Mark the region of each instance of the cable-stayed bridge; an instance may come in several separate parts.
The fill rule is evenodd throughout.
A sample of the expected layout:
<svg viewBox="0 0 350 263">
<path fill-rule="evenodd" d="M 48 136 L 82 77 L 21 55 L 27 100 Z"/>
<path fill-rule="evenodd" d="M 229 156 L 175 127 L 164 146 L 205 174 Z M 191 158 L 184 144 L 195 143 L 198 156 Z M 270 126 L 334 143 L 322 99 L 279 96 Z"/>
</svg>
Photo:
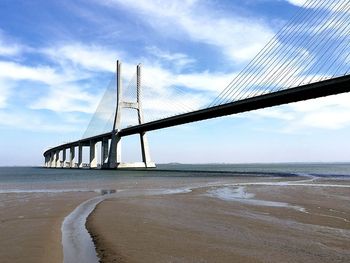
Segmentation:
<svg viewBox="0 0 350 263">
<path fill-rule="evenodd" d="M 175 85 L 166 89 L 157 87 L 157 82 L 147 86 L 142 79 L 147 79 L 147 75 L 141 74 L 141 66 L 137 65 L 136 72 L 127 85 L 122 85 L 121 62 L 117 62 L 116 73 L 101 100 L 82 139 L 51 148 L 44 153 L 46 167 L 66 167 L 75 168 L 88 167 L 92 168 L 151 167 L 155 166 L 151 160 L 146 136 L 146 132 L 188 123 L 269 107 L 342 93 L 350 91 L 350 25 L 350 2 L 346 0 L 335 1 L 319 0 L 309 0 L 299 11 L 266 45 L 246 67 L 218 94 L 205 102 L 204 106 L 197 102 L 203 100 L 195 91 L 189 88 Z M 134 164 L 126 164 L 121 161 L 121 138 L 135 134 L 140 134 L 142 162 Z M 83 164 L 83 150 L 87 146 L 89 150 L 89 164 Z M 100 159 L 97 153 L 100 148 Z"/>
</svg>

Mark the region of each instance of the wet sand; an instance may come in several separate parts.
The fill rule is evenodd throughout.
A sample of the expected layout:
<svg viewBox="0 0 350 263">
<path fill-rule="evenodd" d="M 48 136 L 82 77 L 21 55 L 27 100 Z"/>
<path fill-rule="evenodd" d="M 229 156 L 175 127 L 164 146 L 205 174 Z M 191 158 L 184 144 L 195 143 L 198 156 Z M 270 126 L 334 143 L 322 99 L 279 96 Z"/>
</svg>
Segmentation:
<svg viewBox="0 0 350 263">
<path fill-rule="evenodd" d="M 166 189 L 174 185 L 174 180 L 165 178 L 128 178 L 116 180 L 113 178 L 110 180 L 89 180 L 80 182 L 74 181 L 62 181 L 30 183 L 4 183 L 0 185 L 0 263 L 25 262 L 63 262 L 62 231 L 62 224 L 65 218 L 69 215 L 80 205 L 84 202 L 102 194 L 97 189 L 109 189 L 130 190 L 137 194 L 145 189 Z M 196 182 L 197 178 L 177 178 L 175 181 L 182 185 L 192 184 Z M 200 181 L 206 182 L 213 181 L 213 178 L 208 178 Z"/>
<path fill-rule="evenodd" d="M 93 237 L 99 255 L 103 262 L 350 262 L 350 188 L 283 185 L 243 185 L 243 196 L 237 196 L 239 186 L 225 186 L 197 187 L 191 192 L 172 194 L 144 194 L 119 196 L 108 199 L 100 203 L 88 219 L 87 227 Z M 255 181 L 250 179 L 233 179 L 240 182 Z M 223 193 L 228 195 L 221 196 L 214 193 Z M 332 181 L 332 184 L 344 184 L 338 182 Z M 271 181 L 277 181 L 274 177 Z M 316 183 L 322 183 L 319 179 Z"/>
<path fill-rule="evenodd" d="M 96 195 L 96 193 L 90 192 L 69 192 L 65 193 L 0 193 L 0 263 L 17 263 L 21 262 L 32 263 L 63 262 L 63 256 L 61 240 L 61 227 L 63 219 L 77 206 L 84 201 Z"/>
<path fill-rule="evenodd" d="M 115 189 L 116 193 L 106 197 L 88 218 L 87 226 L 94 239 L 98 253 L 103 262 L 350 262 L 350 205 L 350 188 L 334 187 L 338 185 L 350 184 L 350 180 L 315 180 L 309 177 L 265 177 L 243 176 L 225 177 L 199 176 L 191 177 L 187 173 L 185 177 L 138 177 L 115 180 L 92 180 L 72 183 L 68 182 L 51 183 L 46 186 L 41 184 L 39 189 L 47 189 L 42 192 L 5 193 L 0 191 L 0 262 L 63 262 L 62 237 L 61 229 L 63 220 L 85 201 L 101 195 L 93 189 Z M 309 184 L 327 184 L 333 187 L 317 186 L 309 186 Z"/>
</svg>

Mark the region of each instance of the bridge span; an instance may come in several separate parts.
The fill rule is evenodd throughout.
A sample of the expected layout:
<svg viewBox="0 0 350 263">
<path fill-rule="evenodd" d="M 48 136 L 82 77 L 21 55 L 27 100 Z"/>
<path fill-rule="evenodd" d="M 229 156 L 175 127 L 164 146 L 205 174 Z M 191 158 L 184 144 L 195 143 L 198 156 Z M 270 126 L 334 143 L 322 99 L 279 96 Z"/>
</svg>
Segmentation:
<svg viewBox="0 0 350 263">
<path fill-rule="evenodd" d="M 110 97 L 113 101 L 112 111 L 113 125 L 108 125 L 109 132 L 101 131 L 86 135 L 82 139 L 56 146 L 44 152 L 45 162 L 45 167 L 90 168 L 106 168 L 139 167 L 150 168 L 156 166 L 151 160 L 146 133 L 155 130 L 244 112 L 343 93 L 350 92 L 350 50 L 349 46 L 350 28 L 350 6 L 348 0 L 331 1 L 327 0 L 316 1 L 308 0 L 300 10 L 266 45 L 253 59 L 209 105 L 199 109 L 185 109 L 185 113 L 175 115 L 150 121 L 145 121 L 144 117 L 142 93 L 141 76 L 141 65 L 136 66 L 136 83 L 131 84 L 133 96 L 132 100 L 123 94 L 121 79 L 121 64 L 117 60 L 116 71 L 116 84 Z M 135 134 L 139 134 L 142 162 L 131 164 L 123 163 L 121 157 L 121 138 Z M 137 124 L 125 128 L 121 127 L 122 109 L 132 110 L 137 113 Z M 89 164 L 83 164 L 83 147 L 89 147 Z M 186 86 L 190 93 L 194 93 L 192 89 Z M 97 163 L 98 155 L 101 162 Z M 99 146 L 101 152 L 97 153 Z"/>
<path fill-rule="evenodd" d="M 105 160 L 100 168 L 115 168 L 108 165 L 109 150 L 112 139 L 115 135 L 118 141 L 122 137 L 137 134 L 145 134 L 146 132 L 188 123 L 210 119 L 274 106 L 301 101 L 348 92 L 350 92 L 350 75 L 340 77 L 296 87 L 250 98 L 207 108 L 162 119 L 129 127 L 122 129 L 67 143 L 52 148 L 44 152 L 46 167 L 58 167 L 83 168 L 82 157 L 83 147 L 90 146 L 90 168 L 97 168 L 96 156 L 96 143 L 102 142 L 101 153 L 101 160 Z M 130 167 L 154 167 L 150 160 L 143 158 L 143 163 L 134 164 Z M 75 147 L 78 147 L 78 161 L 75 163 Z M 66 161 L 66 151 L 70 150 L 70 159 Z M 63 151 L 62 160 L 59 160 L 59 153 Z M 120 163 L 120 168 L 131 166 Z"/>
</svg>

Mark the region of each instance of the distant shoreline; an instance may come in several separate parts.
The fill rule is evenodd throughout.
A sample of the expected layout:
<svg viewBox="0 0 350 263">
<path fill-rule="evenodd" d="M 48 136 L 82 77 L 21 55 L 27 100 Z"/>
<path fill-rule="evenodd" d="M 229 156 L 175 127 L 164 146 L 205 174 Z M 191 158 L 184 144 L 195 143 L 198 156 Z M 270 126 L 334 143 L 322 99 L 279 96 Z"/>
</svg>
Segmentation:
<svg viewBox="0 0 350 263">
<path fill-rule="evenodd" d="M 289 165 L 287 164 L 291 165 L 296 164 L 294 165 L 321 164 L 325 164 L 323 165 L 332 164 L 350 164 L 350 161 L 309 161 L 311 162 L 305 161 L 286 161 L 284 162 L 258 162 L 236 163 L 217 162 L 201 163 L 185 163 L 177 162 L 161 163 L 157 163 L 157 165 L 188 165 L 200 165 L 198 166 L 205 165 L 239 165 L 237 166 L 246 165 L 248 166 L 253 165 Z M 26 168 L 24 167 L 31 168 L 42 168 L 45 166 L 43 165 L 0 165 L 0 168 L 9 168 L 13 167 Z"/>
</svg>

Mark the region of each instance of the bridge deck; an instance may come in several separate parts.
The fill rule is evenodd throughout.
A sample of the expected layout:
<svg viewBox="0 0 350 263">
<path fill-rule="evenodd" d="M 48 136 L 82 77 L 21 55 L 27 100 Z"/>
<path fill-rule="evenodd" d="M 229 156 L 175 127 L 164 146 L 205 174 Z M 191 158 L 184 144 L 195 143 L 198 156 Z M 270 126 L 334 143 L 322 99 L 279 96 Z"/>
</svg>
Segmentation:
<svg viewBox="0 0 350 263">
<path fill-rule="evenodd" d="M 119 131 L 119 136 L 126 136 L 143 132 L 155 130 L 174 126 L 218 117 L 240 113 L 263 108 L 311 99 L 348 92 L 350 92 L 350 75 L 339 77 L 323 81 L 304 85 L 297 87 L 279 91 L 246 99 L 208 108 L 195 111 L 174 116 L 126 128 Z M 101 140 L 106 137 L 111 138 L 112 132 L 98 135 L 73 142 L 64 144 L 47 150 L 44 154 L 45 155 L 49 152 L 80 145 L 78 144 L 89 145 L 90 140 Z"/>
</svg>

